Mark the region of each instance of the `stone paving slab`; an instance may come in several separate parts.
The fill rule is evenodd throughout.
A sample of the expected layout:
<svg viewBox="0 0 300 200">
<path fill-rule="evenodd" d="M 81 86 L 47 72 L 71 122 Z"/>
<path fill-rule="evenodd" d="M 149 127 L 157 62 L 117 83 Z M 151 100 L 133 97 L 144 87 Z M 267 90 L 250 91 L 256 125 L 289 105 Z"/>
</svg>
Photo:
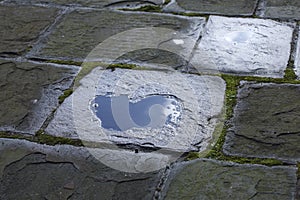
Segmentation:
<svg viewBox="0 0 300 200">
<path fill-rule="evenodd" d="M 272 18 L 289 19 L 295 19 L 299 20 L 300 18 L 300 3 L 299 1 L 289 0 L 282 1 L 278 0 L 266 0 L 265 7 L 263 8 L 264 12 L 262 15 L 262 17 Z"/>
<path fill-rule="evenodd" d="M 280 200 L 285 199 L 295 199 L 296 183 L 297 179 L 296 174 L 297 168 L 293 167 L 269 167 L 258 165 L 244 165 L 204 159 L 189 162 L 176 164 L 171 170 L 170 175 L 163 190 L 161 199 L 233 199 L 276 199 Z"/>
<path fill-rule="evenodd" d="M 270 20 L 243 18 L 231 18 L 215 16 L 210 16 L 201 40 L 196 50 L 191 62 L 193 65 L 198 67 L 198 70 L 230 73 L 238 75 L 248 75 L 272 77 L 283 77 L 285 69 L 289 59 L 293 29 L 289 26 L 285 24 Z"/>
<path fill-rule="evenodd" d="M 81 80 L 81 86 L 77 88 L 74 92 L 60 107 L 55 114 L 54 118 L 46 129 L 46 133 L 57 136 L 79 138 L 85 141 L 102 142 L 107 142 L 112 141 L 118 144 L 133 144 L 142 146 L 148 144 L 155 148 L 159 147 L 182 152 L 193 149 L 196 150 L 205 150 L 209 144 L 215 127 L 221 116 L 224 101 L 225 83 L 222 79 L 216 76 L 200 76 L 183 74 L 176 72 L 163 72 L 140 70 L 131 70 L 117 69 L 113 72 L 99 68 L 95 68 L 91 73 Z M 101 128 L 99 120 L 95 118 L 89 107 L 92 100 L 97 95 L 105 95 L 110 93 L 114 96 L 127 95 L 132 101 L 141 99 L 156 94 L 167 94 L 178 98 L 183 105 L 182 117 L 176 126 L 164 126 L 161 128 L 138 128 L 121 131 L 114 131 Z M 125 116 L 125 113 L 120 114 Z"/>
<path fill-rule="evenodd" d="M 233 127 L 228 130 L 225 143 L 223 148 L 225 153 L 231 155 L 236 155 L 246 157 L 261 157 L 274 158 L 294 162 L 300 160 L 299 136 L 300 132 L 299 120 L 300 106 L 299 108 L 300 89 L 300 85 L 280 84 L 274 84 L 270 83 L 262 84 L 249 83 L 243 83 L 238 93 L 238 102 L 234 110 L 234 116 L 232 120 Z"/>
<path fill-rule="evenodd" d="M 159 182 L 163 171 L 158 171 L 150 173 L 128 173 L 115 170 L 103 164 L 96 159 L 84 148 L 64 145 L 54 146 L 41 145 L 22 140 L 0 139 L 0 199 L 73 199 L 134 199 L 151 199 Z"/>
<path fill-rule="evenodd" d="M 53 59 L 73 60 L 82 61 L 97 45 L 103 48 L 104 45 L 106 54 L 99 58 L 105 59 L 107 55 L 119 53 L 127 54 L 129 50 L 135 50 L 145 48 L 163 48 L 162 45 L 167 50 L 171 48 L 170 45 L 180 49 L 185 54 L 190 54 L 201 32 L 205 19 L 200 17 L 192 18 L 170 15 L 133 12 L 109 11 L 101 10 L 94 11 L 85 10 L 75 10 L 66 16 L 62 21 L 42 43 L 42 45 L 33 50 L 31 56 L 40 58 Z M 186 45 L 184 40 L 192 41 Z M 179 33 L 179 38 L 177 38 L 176 33 Z M 125 52 L 128 47 L 132 48 Z"/>
<path fill-rule="evenodd" d="M 0 131 L 15 131 L 34 134 L 41 126 L 48 116 L 58 105 L 58 97 L 63 93 L 62 91 L 69 88 L 78 70 L 64 67 L 56 67 L 48 65 L 25 62 L 16 62 L 4 60 L 0 60 L 0 85 L 1 87 L 0 108 L 1 115 L 0 120 Z"/>
<path fill-rule="evenodd" d="M 257 0 L 220 0 L 216 1 L 212 0 L 200 0 L 196 1 L 190 0 L 178 0 L 174 1 L 165 8 L 166 11 L 179 12 L 194 12 L 206 14 L 218 14 L 232 16 L 239 16 L 237 15 L 244 16 L 249 16 L 253 14 L 256 6 Z"/>
<path fill-rule="evenodd" d="M 8 0 L 5 2 L 9 3 L 28 4 L 44 4 L 52 6 L 54 5 L 67 6 L 79 6 L 97 8 L 135 8 L 148 5 L 161 5 L 165 2 L 162 0 L 100 0 L 102 1 L 96 0 Z"/>
<path fill-rule="evenodd" d="M 37 40 L 43 31 L 47 28 L 53 23 L 55 19 L 58 14 L 58 9 L 54 8 L 50 8 L 30 6 L 10 6 L 0 5 L 0 19 L 1 17 L 0 26 L 0 39 L 1 37 L 0 45 L 0 56 L 14 56 L 23 54 L 28 51 L 31 47 Z"/>
</svg>

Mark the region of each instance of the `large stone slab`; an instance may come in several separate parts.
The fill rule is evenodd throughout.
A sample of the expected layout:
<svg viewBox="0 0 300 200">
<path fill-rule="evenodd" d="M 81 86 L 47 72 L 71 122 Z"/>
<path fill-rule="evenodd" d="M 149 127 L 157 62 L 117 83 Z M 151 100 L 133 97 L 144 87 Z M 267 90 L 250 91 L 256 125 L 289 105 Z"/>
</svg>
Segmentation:
<svg viewBox="0 0 300 200">
<path fill-rule="evenodd" d="M 159 5 L 163 4 L 163 0 L 100 0 L 102 1 L 96 0 L 8 0 L 6 1 L 10 3 L 27 4 L 44 4 L 52 6 L 58 6 L 56 5 L 65 6 L 75 7 L 79 6 L 97 8 L 135 8 L 148 5 Z"/>
<path fill-rule="evenodd" d="M 89 53 L 94 52 L 92 60 L 97 60 L 106 61 L 110 59 L 114 60 L 127 53 L 132 51 L 136 51 L 140 49 L 154 48 L 162 49 L 166 51 L 170 51 L 188 58 L 201 32 L 205 19 L 200 17 L 192 18 L 170 15 L 130 12 L 123 12 L 99 10 L 95 11 L 85 10 L 75 10 L 66 16 L 62 21 L 44 41 L 40 48 L 33 49 L 31 56 L 40 58 L 82 61 Z"/>
<path fill-rule="evenodd" d="M 176 151 L 183 152 L 191 150 L 204 150 L 210 145 L 210 141 L 215 127 L 221 115 L 224 100 L 225 84 L 223 80 L 216 76 L 200 76 L 177 73 L 178 72 L 163 72 L 139 70 L 125 70 L 117 69 L 113 72 L 99 68 L 95 68 L 91 73 L 81 80 L 81 86 L 76 89 L 71 97 L 65 101 L 55 114 L 54 118 L 46 129 L 47 134 L 65 137 L 79 138 L 84 141 L 103 142 L 113 142 L 117 144 L 132 144 L 147 147 L 168 149 L 172 151 Z M 111 94 L 114 96 L 127 95 L 133 103 L 151 95 L 170 95 L 176 97 L 180 101 L 183 106 L 181 119 L 173 125 L 165 125 L 159 128 L 132 128 L 120 131 L 109 130 L 101 127 L 101 120 L 95 117 L 90 108 L 92 100 L 98 95 L 106 95 Z M 116 121 L 118 116 L 126 117 L 126 113 L 119 113 L 114 116 Z M 121 107 L 129 106 L 125 104 Z"/>
<path fill-rule="evenodd" d="M 48 116 L 58 105 L 58 97 L 63 93 L 62 91 L 69 88 L 78 69 L 76 69 L 24 62 L 16 62 L 4 60 L 0 60 L 0 84 L 1 88 L 0 105 L 0 110 L 1 114 L 0 121 L 0 131 L 14 131 L 34 134 L 39 129 Z"/>
<path fill-rule="evenodd" d="M 265 7 L 261 9 L 264 11 L 261 16 L 263 17 L 270 18 L 289 19 L 300 19 L 300 3 L 299 1 L 287 0 L 283 1 L 277 0 L 266 0 Z"/>
<path fill-rule="evenodd" d="M 0 5 L 0 39 L 1 37 L 0 46 L 0 56 L 15 55 L 19 55 L 23 54 L 29 50 L 34 43 L 38 39 L 42 32 L 52 24 L 58 14 L 58 9 L 52 8 L 39 7 L 29 6 L 10 6 Z"/>
<path fill-rule="evenodd" d="M 162 171 L 158 171 L 149 173 L 128 173 L 115 170 L 103 164 L 93 157 L 86 149 L 63 145 L 57 146 L 53 146 L 41 145 L 25 141 L 18 140 L 0 139 L 0 199 L 90 199 L 152 199 L 156 188 L 159 183 Z"/>
<path fill-rule="evenodd" d="M 212 0 L 200 0 L 196 1 L 190 0 L 175 0 L 177 1 L 172 1 L 165 9 L 166 11 L 181 12 L 196 12 L 206 14 L 219 14 L 233 16 L 241 15 L 244 16 L 248 15 L 252 15 L 254 11 L 256 6 L 257 0 L 244 0 L 240 1 L 234 0 L 220 0 L 216 1 Z"/>
<path fill-rule="evenodd" d="M 243 83 L 243 84 L 238 93 L 238 102 L 234 110 L 234 116 L 232 120 L 233 127 L 228 130 L 225 143 L 223 148 L 225 153 L 231 155 L 235 155 L 251 157 L 260 157 L 275 158 L 292 162 L 300 160 L 299 136 L 300 132 L 299 120 L 300 107 L 299 109 L 300 85 L 278 84 L 267 84 Z"/>
<path fill-rule="evenodd" d="M 161 199 L 279 199 L 295 199 L 296 180 L 297 180 L 296 174 L 297 168 L 293 167 L 269 167 L 258 165 L 245 165 L 202 159 L 184 163 L 176 164 L 173 168 L 167 181 L 162 193 Z"/>
<path fill-rule="evenodd" d="M 203 36 L 191 62 L 195 66 L 200 70 L 206 71 L 231 73 L 241 75 L 248 75 L 272 77 L 283 77 L 285 69 L 289 59 L 293 29 L 289 26 L 285 24 L 270 20 L 243 18 L 230 18 L 215 16 L 210 16 Z"/>
</svg>

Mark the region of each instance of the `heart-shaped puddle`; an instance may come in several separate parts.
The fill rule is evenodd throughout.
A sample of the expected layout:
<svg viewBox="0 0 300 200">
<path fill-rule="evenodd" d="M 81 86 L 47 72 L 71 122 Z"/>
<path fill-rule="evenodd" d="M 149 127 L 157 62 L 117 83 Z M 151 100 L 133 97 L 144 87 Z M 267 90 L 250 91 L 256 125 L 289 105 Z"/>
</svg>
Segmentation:
<svg viewBox="0 0 300 200">
<path fill-rule="evenodd" d="M 182 106 L 180 102 L 176 97 L 167 95 L 152 95 L 135 101 L 131 101 L 126 95 L 116 96 L 111 96 L 107 95 L 103 96 L 99 95 L 91 102 L 91 108 L 93 112 L 101 121 L 101 126 L 106 129 L 111 129 L 121 131 L 125 131 L 129 129 L 134 127 L 139 128 L 149 127 L 154 128 L 160 128 L 167 124 L 176 125 L 179 121 L 181 116 L 182 110 Z"/>
</svg>

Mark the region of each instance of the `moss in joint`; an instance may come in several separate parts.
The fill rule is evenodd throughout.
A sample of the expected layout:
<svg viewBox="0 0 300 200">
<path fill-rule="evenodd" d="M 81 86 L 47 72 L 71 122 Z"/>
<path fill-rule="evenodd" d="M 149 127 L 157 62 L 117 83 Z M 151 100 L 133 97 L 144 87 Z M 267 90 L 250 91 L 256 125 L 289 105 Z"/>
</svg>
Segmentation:
<svg viewBox="0 0 300 200">
<path fill-rule="evenodd" d="M 170 3 L 172 1 L 170 0 L 165 0 L 164 3 L 164 5 L 166 5 Z"/>
<path fill-rule="evenodd" d="M 72 61 L 58 60 L 48 60 L 45 62 L 50 63 L 58 64 L 65 65 L 70 65 L 81 66 L 82 62 Z"/>
<path fill-rule="evenodd" d="M 294 68 L 290 66 L 288 66 L 285 71 L 284 79 L 288 81 L 292 81 L 297 79 L 297 77 L 294 71 Z"/>
<path fill-rule="evenodd" d="M 294 84 L 300 84 L 300 80 L 295 80 L 295 76 L 293 76 L 293 69 L 288 69 L 291 70 L 292 77 L 276 78 L 257 77 L 247 76 L 237 76 L 222 74 L 221 77 L 225 80 L 226 84 L 225 100 L 226 114 L 226 121 L 233 117 L 233 111 L 235 106 L 237 102 L 237 94 L 239 85 L 241 80 L 248 81 L 252 81 L 264 83 L 276 83 L 281 84 L 285 83 Z M 267 158 L 249 158 L 234 156 L 228 156 L 223 153 L 222 148 L 225 142 L 226 132 L 231 125 L 225 124 L 221 133 L 215 145 L 211 150 L 205 157 L 219 160 L 228 161 L 234 162 L 242 164 L 260 164 L 270 166 L 279 165 L 283 165 L 283 162 L 275 159 Z M 187 157 L 187 160 L 190 160 L 202 157 L 198 152 L 190 152 Z M 298 164 L 299 174 L 300 177 L 300 164 Z"/>
<path fill-rule="evenodd" d="M 68 89 L 64 91 L 64 93 L 60 96 L 59 96 L 58 100 L 59 98 L 59 104 L 63 103 L 63 101 L 73 93 L 73 89 Z"/>
<path fill-rule="evenodd" d="M 83 146 L 81 140 L 76 139 L 72 139 L 60 137 L 53 136 L 45 134 L 43 130 L 39 130 L 35 135 L 35 137 L 34 141 L 39 143 L 42 144 L 53 145 L 57 145 L 66 144 L 76 146 Z"/>
</svg>

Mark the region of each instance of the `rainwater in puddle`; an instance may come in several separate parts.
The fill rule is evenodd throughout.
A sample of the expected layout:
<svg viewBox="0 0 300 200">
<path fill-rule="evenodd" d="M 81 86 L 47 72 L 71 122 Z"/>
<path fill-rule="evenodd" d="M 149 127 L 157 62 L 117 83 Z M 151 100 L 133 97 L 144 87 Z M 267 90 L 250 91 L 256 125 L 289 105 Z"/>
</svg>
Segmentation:
<svg viewBox="0 0 300 200">
<path fill-rule="evenodd" d="M 108 95 L 102 96 L 98 95 L 91 103 L 91 109 L 96 116 L 101 120 L 101 126 L 106 129 L 110 129 L 120 131 L 125 131 L 134 127 L 139 128 L 149 127 L 154 128 L 160 128 L 167 124 L 176 125 L 179 121 L 181 116 L 182 110 L 182 105 L 175 97 L 167 95 L 151 95 L 134 102 L 129 99 L 127 95 L 115 96 L 110 96 Z"/>
<path fill-rule="evenodd" d="M 225 39 L 227 42 L 231 42 L 235 44 L 238 43 L 246 43 L 250 40 L 252 36 L 252 32 L 234 31 L 236 32 L 232 32 L 225 35 Z"/>
</svg>

